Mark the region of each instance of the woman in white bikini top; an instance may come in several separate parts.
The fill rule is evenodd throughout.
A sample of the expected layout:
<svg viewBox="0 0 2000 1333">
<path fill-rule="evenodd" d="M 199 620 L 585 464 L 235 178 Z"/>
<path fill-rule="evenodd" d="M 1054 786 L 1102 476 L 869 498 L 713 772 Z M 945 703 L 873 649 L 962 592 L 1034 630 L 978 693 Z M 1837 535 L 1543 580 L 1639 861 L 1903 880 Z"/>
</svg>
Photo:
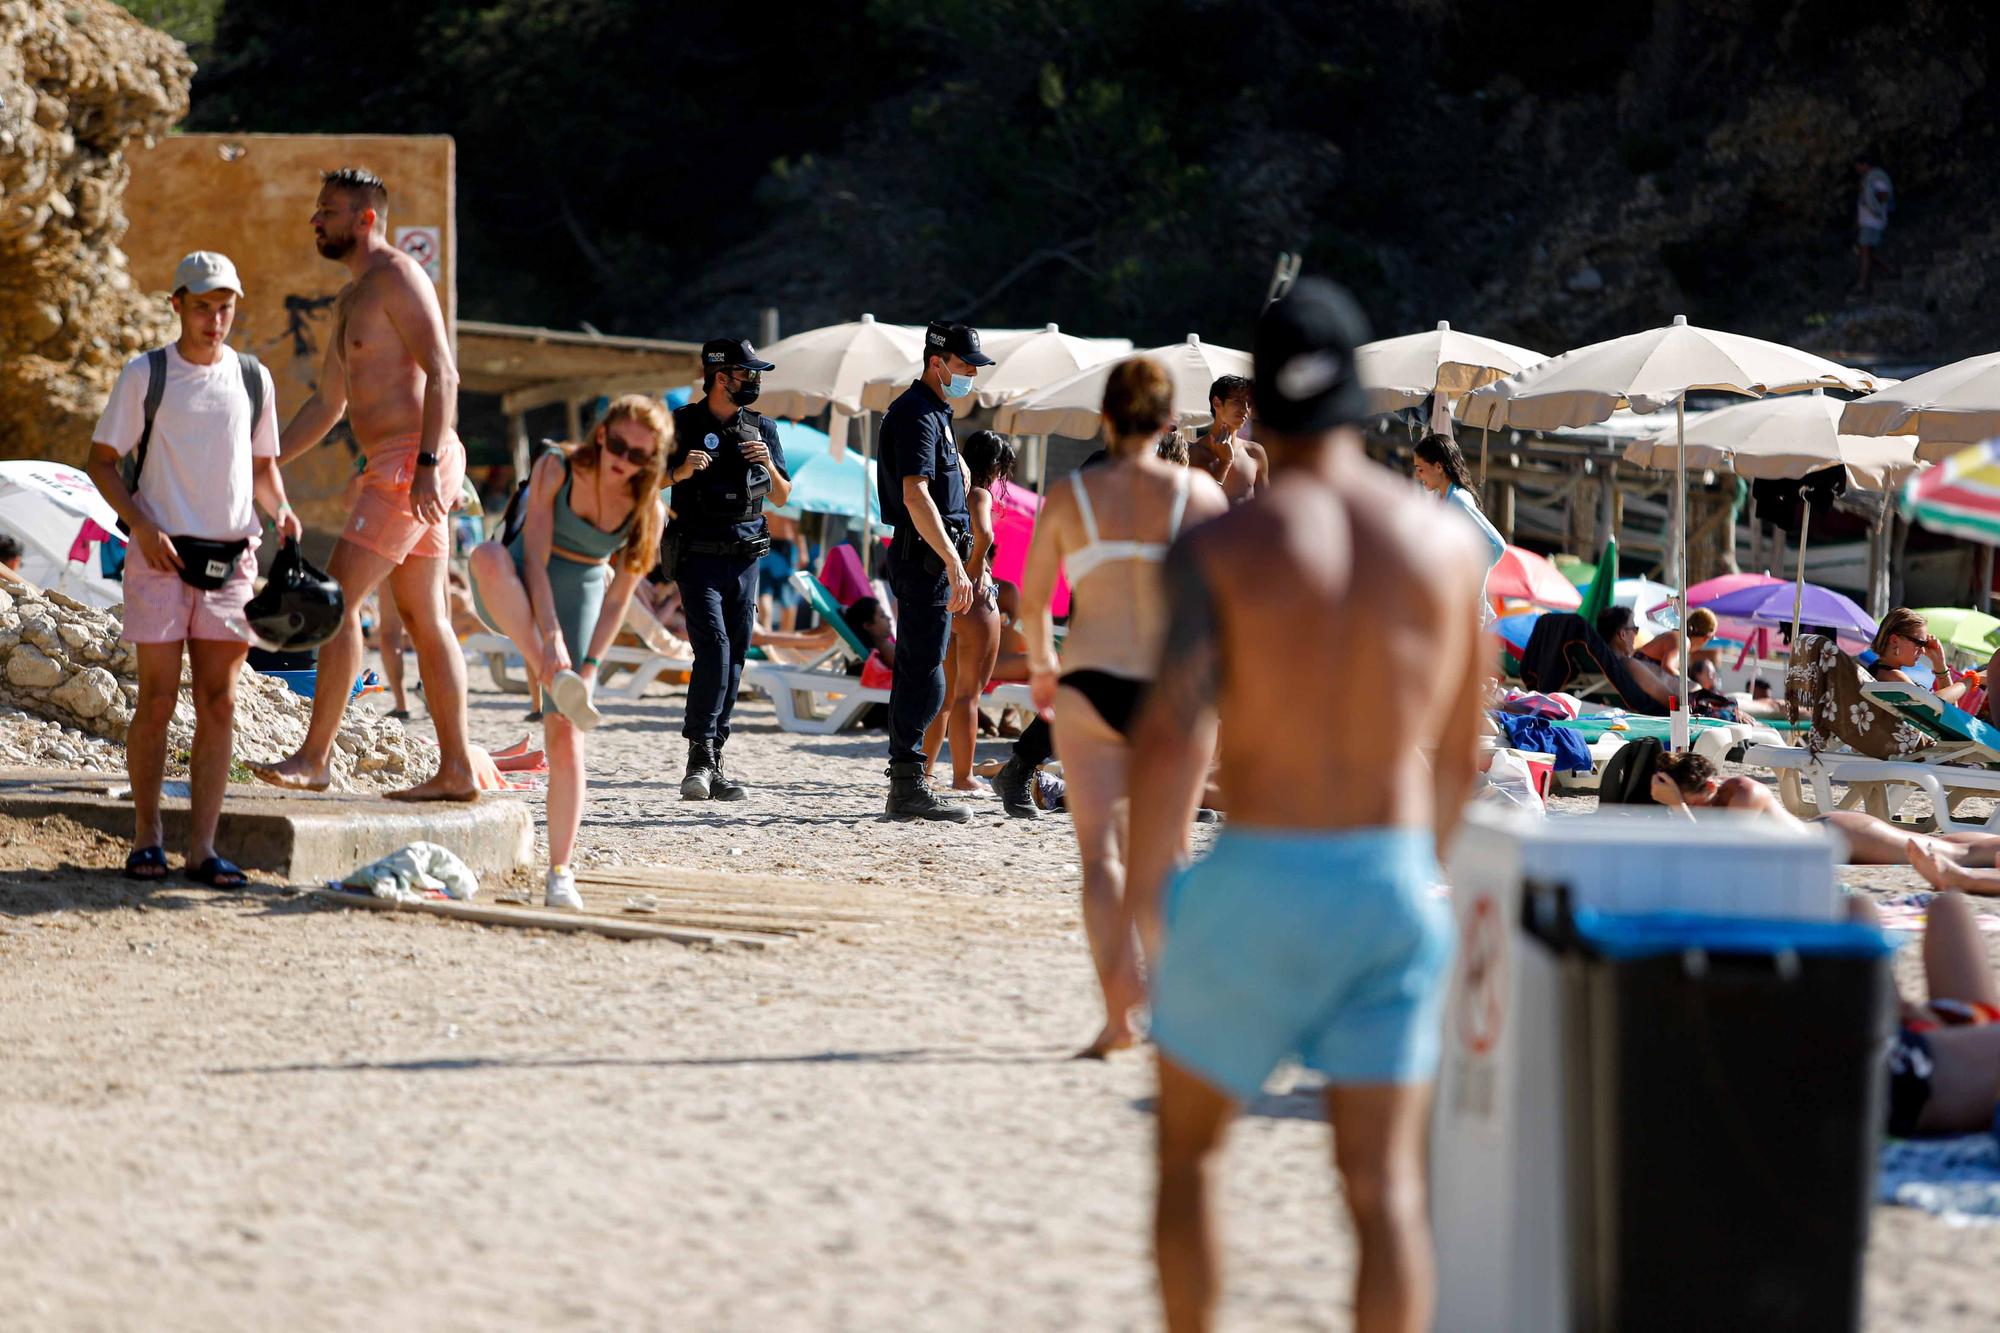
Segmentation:
<svg viewBox="0 0 2000 1333">
<path fill-rule="evenodd" d="M 1172 384 L 1162 367 L 1137 358 L 1114 367 L 1107 381 L 1103 419 L 1111 460 L 1070 477 L 1069 485 L 1052 489 L 1039 515 L 1021 586 L 1022 630 L 1027 641 L 1031 690 L 1038 710 L 1052 718 L 1055 746 L 1065 768 L 1066 802 L 1078 840 L 1083 880 L 1083 915 L 1106 1008 L 1104 1026 L 1084 1054 L 1100 1056 L 1133 1043 L 1130 1011 L 1143 999 L 1134 949 L 1121 907 L 1120 804 L 1126 795 L 1128 749 L 1124 737 L 1156 672 L 1166 626 L 1166 599 L 1161 568 L 1168 548 L 1184 527 L 1223 513 L 1228 506 L 1222 490 L 1205 474 L 1158 458 L 1156 445 L 1172 420 Z M 1058 663 L 1049 606 L 1059 568 L 1066 569 L 1073 596 L 1069 632 Z"/>
</svg>

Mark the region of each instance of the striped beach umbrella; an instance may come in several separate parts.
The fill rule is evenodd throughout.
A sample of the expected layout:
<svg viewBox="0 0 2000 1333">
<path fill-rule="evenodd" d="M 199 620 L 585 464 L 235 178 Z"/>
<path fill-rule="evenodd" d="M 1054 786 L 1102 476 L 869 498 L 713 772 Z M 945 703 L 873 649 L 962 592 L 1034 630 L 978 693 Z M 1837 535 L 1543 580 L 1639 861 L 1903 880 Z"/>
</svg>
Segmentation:
<svg viewBox="0 0 2000 1333">
<path fill-rule="evenodd" d="M 1950 455 L 1933 468 L 1912 478 L 1902 490 L 1902 509 L 1908 519 L 1932 531 L 1990 545 L 2000 545 L 2000 436 Z"/>
</svg>

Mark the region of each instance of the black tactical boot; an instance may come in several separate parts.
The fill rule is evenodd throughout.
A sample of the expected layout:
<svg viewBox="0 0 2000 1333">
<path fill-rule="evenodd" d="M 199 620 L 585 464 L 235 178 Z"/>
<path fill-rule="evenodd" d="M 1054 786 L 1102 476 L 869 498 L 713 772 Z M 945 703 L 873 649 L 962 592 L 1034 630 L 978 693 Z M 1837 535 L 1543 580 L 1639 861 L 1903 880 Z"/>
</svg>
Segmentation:
<svg viewBox="0 0 2000 1333">
<path fill-rule="evenodd" d="M 900 820 L 920 819 L 934 821 L 965 822 L 972 818 L 972 810 L 964 805 L 942 801 L 930 790 L 925 779 L 921 760 L 890 764 L 888 770 L 891 786 L 885 812 L 889 817 Z"/>
<path fill-rule="evenodd" d="M 1040 812 L 1035 803 L 1031 786 L 1035 777 L 1035 768 L 1018 755 L 1012 755 L 992 780 L 992 786 L 1000 798 L 1005 813 L 1010 817 L 1026 819 L 1038 818 Z"/>
<path fill-rule="evenodd" d="M 747 797 L 747 788 L 740 782 L 726 776 L 723 769 L 722 758 L 725 741 L 717 740 L 711 748 L 711 764 L 708 794 L 710 799 L 722 801 L 737 801 Z"/>
<path fill-rule="evenodd" d="M 691 740 L 688 745 L 688 754 L 686 771 L 680 787 L 680 793 L 683 800 L 706 800 L 711 798 L 713 785 L 715 759 L 713 747 L 707 742 Z"/>
</svg>

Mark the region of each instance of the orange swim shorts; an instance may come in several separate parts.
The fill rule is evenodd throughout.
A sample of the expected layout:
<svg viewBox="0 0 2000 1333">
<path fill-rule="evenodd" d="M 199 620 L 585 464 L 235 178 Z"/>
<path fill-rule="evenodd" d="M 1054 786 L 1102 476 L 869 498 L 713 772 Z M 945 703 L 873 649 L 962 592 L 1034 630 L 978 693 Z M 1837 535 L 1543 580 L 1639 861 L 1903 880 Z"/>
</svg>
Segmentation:
<svg viewBox="0 0 2000 1333">
<path fill-rule="evenodd" d="M 413 434 L 388 439 L 368 453 L 360 492 L 341 538 L 399 564 L 411 557 L 445 557 L 450 554 L 449 517 L 430 524 L 420 522 L 410 510 L 410 493 L 421 436 Z M 438 449 L 437 490 L 448 510 L 456 504 L 466 465 L 466 452 L 455 434 L 447 433 Z"/>
</svg>

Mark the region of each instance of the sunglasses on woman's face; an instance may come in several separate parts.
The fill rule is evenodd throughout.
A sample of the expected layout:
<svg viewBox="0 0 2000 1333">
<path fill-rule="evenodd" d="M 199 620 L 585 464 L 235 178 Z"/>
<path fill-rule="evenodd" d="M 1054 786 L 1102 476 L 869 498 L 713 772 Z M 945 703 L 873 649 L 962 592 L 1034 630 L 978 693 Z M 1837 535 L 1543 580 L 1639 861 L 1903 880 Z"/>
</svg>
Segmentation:
<svg viewBox="0 0 2000 1333">
<path fill-rule="evenodd" d="M 626 460 L 638 467 L 648 466 L 654 458 L 653 450 L 636 447 L 620 440 L 613 436 L 607 435 L 603 447 L 613 455 Z"/>
</svg>

